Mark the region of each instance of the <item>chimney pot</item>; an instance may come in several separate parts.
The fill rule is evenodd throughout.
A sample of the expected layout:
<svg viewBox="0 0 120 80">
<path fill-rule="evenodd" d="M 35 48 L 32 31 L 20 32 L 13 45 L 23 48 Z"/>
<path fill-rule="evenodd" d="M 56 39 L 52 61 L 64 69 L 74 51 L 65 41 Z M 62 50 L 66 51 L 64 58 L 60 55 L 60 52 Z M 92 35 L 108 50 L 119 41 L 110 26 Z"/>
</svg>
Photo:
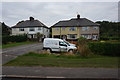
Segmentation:
<svg viewBox="0 0 120 80">
<path fill-rule="evenodd" d="M 77 19 L 80 19 L 80 15 L 78 13 L 77 15 Z"/>
<path fill-rule="evenodd" d="M 32 17 L 30 17 L 30 21 L 34 21 L 34 18 Z"/>
</svg>

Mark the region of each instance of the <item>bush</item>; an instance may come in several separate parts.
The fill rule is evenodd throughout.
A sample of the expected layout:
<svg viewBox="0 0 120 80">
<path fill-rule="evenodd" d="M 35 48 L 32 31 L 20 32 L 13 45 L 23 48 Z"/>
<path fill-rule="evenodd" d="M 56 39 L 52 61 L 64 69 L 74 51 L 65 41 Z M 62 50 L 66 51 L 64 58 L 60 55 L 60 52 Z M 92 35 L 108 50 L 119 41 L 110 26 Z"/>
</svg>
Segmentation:
<svg viewBox="0 0 120 80">
<path fill-rule="evenodd" d="M 77 53 L 80 53 L 80 55 L 86 57 L 90 55 L 92 53 L 90 49 L 89 48 L 88 44 L 87 43 L 87 39 L 82 37 L 81 36 L 78 40 L 77 47 L 78 49 Z"/>
<path fill-rule="evenodd" d="M 11 36 L 2 36 L 2 44 L 5 44 L 11 42 L 20 42 L 27 41 L 27 35 L 15 35 Z"/>
<path fill-rule="evenodd" d="M 101 35 L 100 40 L 120 40 L 120 37 L 102 37 Z"/>
<path fill-rule="evenodd" d="M 120 51 L 120 42 L 90 42 L 89 45 L 89 47 L 94 54 L 104 55 L 111 56 L 120 56 L 119 49 Z"/>
</svg>

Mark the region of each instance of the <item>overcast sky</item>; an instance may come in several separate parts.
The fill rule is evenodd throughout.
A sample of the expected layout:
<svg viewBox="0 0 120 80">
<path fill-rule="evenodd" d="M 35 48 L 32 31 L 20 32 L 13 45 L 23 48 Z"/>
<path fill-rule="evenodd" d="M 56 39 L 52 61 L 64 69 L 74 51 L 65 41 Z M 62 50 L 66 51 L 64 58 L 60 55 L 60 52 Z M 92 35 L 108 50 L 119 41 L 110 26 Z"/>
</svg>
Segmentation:
<svg viewBox="0 0 120 80">
<path fill-rule="evenodd" d="M 30 16 L 33 16 L 34 18 L 39 20 L 47 26 L 49 27 L 56 23 L 57 22 L 61 20 L 67 20 L 73 18 L 75 18 L 78 12 L 80 14 L 81 18 L 86 18 L 91 20 L 95 22 L 98 21 L 103 21 L 103 20 L 107 21 L 111 21 L 113 22 L 118 21 L 118 2 L 2 2 L 2 19 L 1 21 L 6 23 L 10 27 L 15 25 L 18 22 L 22 20 L 28 20 Z"/>
</svg>

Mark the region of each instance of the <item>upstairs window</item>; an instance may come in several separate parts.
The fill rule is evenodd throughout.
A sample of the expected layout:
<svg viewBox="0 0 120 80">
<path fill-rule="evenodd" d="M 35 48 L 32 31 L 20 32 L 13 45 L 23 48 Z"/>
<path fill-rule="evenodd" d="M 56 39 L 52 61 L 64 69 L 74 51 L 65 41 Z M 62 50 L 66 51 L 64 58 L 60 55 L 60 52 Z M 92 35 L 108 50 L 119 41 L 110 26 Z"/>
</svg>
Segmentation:
<svg viewBox="0 0 120 80">
<path fill-rule="evenodd" d="M 69 31 L 76 31 L 76 27 L 70 27 Z"/>
<path fill-rule="evenodd" d="M 97 30 L 99 28 L 97 27 L 93 27 L 93 30 Z"/>
<path fill-rule="evenodd" d="M 35 29 L 33 28 L 29 28 L 29 31 L 35 31 Z"/>
<path fill-rule="evenodd" d="M 49 29 L 47 29 L 47 32 L 49 32 Z"/>
<path fill-rule="evenodd" d="M 82 27 L 82 31 L 88 31 L 89 29 L 89 27 Z"/>
<path fill-rule="evenodd" d="M 24 28 L 19 28 L 19 31 L 24 31 Z"/>
<path fill-rule="evenodd" d="M 62 26 L 62 30 L 65 30 L 67 28 L 63 27 Z"/>
<path fill-rule="evenodd" d="M 41 30 L 41 27 L 38 27 L 38 30 Z"/>
<path fill-rule="evenodd" d="M 59 29 L 60 28 L 56 27 L 55 30 L 58 31 Z"/>
</svg>

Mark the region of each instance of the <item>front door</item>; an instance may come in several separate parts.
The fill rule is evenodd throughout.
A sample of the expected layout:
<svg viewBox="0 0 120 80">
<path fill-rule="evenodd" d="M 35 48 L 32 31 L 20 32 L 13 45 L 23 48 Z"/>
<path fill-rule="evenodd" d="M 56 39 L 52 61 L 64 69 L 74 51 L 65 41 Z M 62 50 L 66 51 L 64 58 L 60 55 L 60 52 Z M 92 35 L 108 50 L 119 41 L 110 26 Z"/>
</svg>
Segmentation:
<svg viewBox="0 0 120 80">
<path fill-rule="evenodd" d="M 92 40 L 98 40 L 98 35 L 92 35 Z"/>
</svg>

